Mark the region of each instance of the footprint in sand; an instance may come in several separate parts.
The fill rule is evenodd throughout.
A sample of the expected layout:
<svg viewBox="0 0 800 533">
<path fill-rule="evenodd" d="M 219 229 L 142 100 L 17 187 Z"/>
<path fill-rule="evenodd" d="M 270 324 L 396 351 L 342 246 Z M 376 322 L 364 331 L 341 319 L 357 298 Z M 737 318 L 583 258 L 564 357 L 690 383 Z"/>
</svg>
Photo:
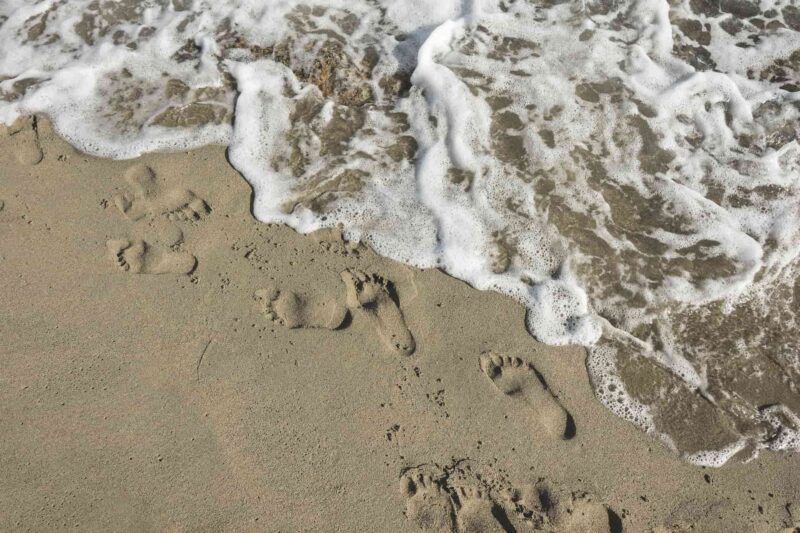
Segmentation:
<svg viewBox="0 0 800 533">
<path fill-rule="evenodd" d="M 487 352 L 480 355 L 480 368 L 492 381 L 496 387 L 504 393 L 527 404 L 536 414 L 538 419 L 548 432 L 555 437 L 566 439 L 572 438 L 575 433 L 574 422 L 571 416 L 552 393 L 539 373 L 530 363 L 524 362 L 520 358 L 498 355 L 492 352 Z"/>
<path fill-rule="evenodd" d="M 502 508 L 479 489 L 474 487 L 455 487 L 455 493 L 457 500 L 456 524 L 459 533 L 502 533 L 514 530 Z"/>
<path fill-rule="evenodd" d="M 11 148 L 17 159 L 22 164 L 32 166 L 37 164 L 43 160 L 43 153 L 39 138 L 37 120 L 35 116 L 29 116 L 18 119 L 13 125 L 8 128 L 11 140 Z"/>
<path fill-rule="evenodd" d="M 256 291 L 255 296 L 261 301 L 264 311 L 268 318 L 288 328 L 316 328 L 337 329 L 343 324 L 349 312 L 342 302 L 334 298 L 312 298 L 300 295 L 290 290 L 282 290 L 273 287 Z"/>
<path fill-rule="evenodd" d="M 171 220 L 178 221 L 193 221 L 198 220 L 210 213 L 211 209 L 203 199 L 195 195 L 192 191 L 184 189 L 173 189 L 162 193 L 158 185 L 155 172 L 149 167 L 142 165 L 134 165 L 126 171 L 124 177 L 132 189 L 132 193 L 117 194 L 113 199 L 116 206 L 126 217 L 132 220 L 138 220 L 146 216 L 165 216 Z"/>
<path fill-rule="evenodd" d="M 464 459 L 455 459 L 450 466 L 423 465 L 404 471 L 400 478 L 401 490 L 406 499 L 405 516 L 422 529 L 428 531 L 467 533 L 502 533 L 522 531 L 552 531 L 576 533 L 618 533 L 623 531 L 622 520 L 610 507 L 594 498 L 591 494 L 581 491 L 567 492 L 556 490 L 541 478 L 536 483 L 512 484 L 492 468 L 488 469 Z"/>
<path fill-rule="evenodd" d="M 454 509 L 451 497 L 441 481 L 429 475 L 418 472 L 404 474 L 401 480 L 401 491 L 407 499 L 406 504 L 406 516 L 424 530 L 433 531 L 450 532 L 454 531 Z"/>
<path fill-rule="evenodd" d="M 616 533 L 623 530 L 621 519 L 606 505 L 593 499 L 591 495 L 584 493 L 574 493 L 567 503 L 558 506 L 554 519 L 557 530 L 567 533 Z"/>
<path fill-rule="evenodd" d="M 110 257 L 122 271 L 137 274 L 188 274 L 193 271 L 197 263 L 196 258 L 189 253 L 157 250 L 154 249 L 143 240 L 108 240 L 107 246 Z"/>
<path fill-rule="evenodd" d="M 348 307 L 352 310 L 362 311 L 371 321 L 383 340 L 392 350 L 405 355 L 409 355 L 413 353 L 416 347 L 414 339 L 404 320 L 402 312 L 393 294 L 392 288 L 389 282 L 376 274 L 368 274 L 360 271 L 348 269 L 341 273 L 341 277 L 346 287 L 347 294 L 346 299 Z"/>
</svg>

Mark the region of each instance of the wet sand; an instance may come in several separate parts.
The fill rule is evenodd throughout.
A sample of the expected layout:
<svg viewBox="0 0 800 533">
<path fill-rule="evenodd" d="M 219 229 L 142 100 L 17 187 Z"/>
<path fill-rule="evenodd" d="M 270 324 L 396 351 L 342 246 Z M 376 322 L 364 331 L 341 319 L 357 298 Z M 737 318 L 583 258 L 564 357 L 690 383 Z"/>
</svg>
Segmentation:
<svg viewBox="0 0 800 533">
<path fill-rule="evenodd" d="M 182 153 L 149 155 L 133 162 L 101 160 L 75 152 L 41 118 L 0 134 L 0 432 L 0 529 L 11 531 L 91 530 L 416 531 L 421 529 L 467 531 L 778 531 L 800 525 L 800 457 L 767 452 L 754 461 L 712 469 L 689 466 L 657 440 L 616 417 L 595 399 L 586 373 L 584 349 L 545 347 L 525 331 L 523 307 L 503 296 L 474 289 L 436 270 L 420 271 L 379 257 L 363 246 L 342 241 L 334 230 L 307 236 L 256 221 L 250 213 L 250 187 L 227 162 L 223 146 Z"/>
</svg>

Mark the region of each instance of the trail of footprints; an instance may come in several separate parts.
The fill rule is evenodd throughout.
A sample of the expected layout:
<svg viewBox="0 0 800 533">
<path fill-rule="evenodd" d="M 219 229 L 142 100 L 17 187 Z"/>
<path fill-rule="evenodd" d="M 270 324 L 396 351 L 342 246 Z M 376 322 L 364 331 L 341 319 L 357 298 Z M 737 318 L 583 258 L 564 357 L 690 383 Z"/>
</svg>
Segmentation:
<svg viewBox="0 0 800 533">
<path fill-rule="evenodd" d="M 369 321 L 388 349 L 401 355 L 411 355 L 417 347 L 414 338 L 405 321 L 393 284 L 379 275 L 348 268 L 340 274 L 342 285 L 338 293 L 314 297 L 300 294 L 291 290 L 270 287 L 256 291 L 255 296 L 261 303 L 263 311 L 268 318 L 288 328 L 322 328 L 334 330 L 344 326 L 350 314 L 357 314 Z M 517 400 L 536 415 L 541 424 L 552 436 L 571 439 L 575 432 L 572 418 L 549 389 L 540 373 L 530 364 L 518 358 L 485 353 L 479 357 L 480 368 L 500 391 Z M 146 217 L 154 221 L 160 218 L 188 222 L 200 220 L 212 211 L 207 203 L 190 190 L 180 189 L 162 190 L 153 169 L 143 165 L 134 165 L 127 170 L 124 177 L 131 190 L 114 197 L 114 203 L 122 214 L 132 222 Z M 161 228 L 163 246 L 154 245 L 141 239 L 131 237 L 107 241 L 108 255 L 120 271 L 136 274 L 189 274 L 197 265 L 196 257 L 185 251 L 174 249 L 182 242 L 182 231 L 175 224 Z"/>
<path fill-rule="evenodd" d="M 339 293 L 313 297 L 272 287 L 256 291 L 255 296 L 261 303 L 263 312 L 271 320 L 287 328 L 323 328 L 333 330 L 338 329 L 347 323 L 348 315 L 352 313 L 363 315 L 371 324 L 389 350 L 402 355 L 412 355 L 416 345 L 412 334 L 405 321 L 392 284 L 376 274 L 369 274 L 359 270 L 349 269 L 340 273 L 343 284 Z M 542 428 L 554 438 L 569 439 L 575 435 L 575 425 L 572 417 L 549 388 L 544 378 L 532 364 L 515 357 L 487 352 L 479 356 L 479 367 L 498 390 L 518 401 L 525 410 L 533 414 Z"/>
<path fill-rule="evenodd" d="M 400 475 L 400 490 L 406 500 L 405 517 L 423 531 L 461 533 L 503 533 L 532 530 L 583 533 L 605 533 L 621 531 L 621 520 L 615 512 L 588 493 L 558 491 L 543 481 L 516 486 L 490 470 L 482 469 L 475 470 L 456 461 L 451 466 L 425 465 L 408 469 Z"/>
<path fill-rule="evenodd" d="M 526 530 L 565 531 L 585 533 L 621 531 L 621 521 L 613 511 L 587 494 L 577 493 L 557 497 L 552 490 L 544 486 L 528 487 L 523 490 L 508 485 L 502 488 L 487 486 L 487 476 L 454 478 L 451 471 L 441 469 L 431 472 L 429 468 L 414 468 L 402 473 L 401 489 L 406 499 L 406 517 L 424 531 L 470 533 L 522 531 Z M 256 295 L 267 318 L 288 328 L 321 328 L 334 330 L 344 327 L 350 314 L 360 314 L 369 321 L 388 349 L 398 354 L 411 355 L 415 348 L 415 341 L 406 323 L 392 283 L 376 274 L 351 269 L 341 272 L 342 283 L 338 291 L 320 296 L 311 296 L 273 287 L 257 291 Z M 540 372 L 530 363 L 516 357 L 485 351 L 477 357 L 477 365 L 495 390 L 500 391 L 533 417 L 540 430 L 554 438 L 569 440 L 576 432 L 572 417 L 549 387 Z"/>
<path fill-rule="evenodd" d="M 261 302 L 262 310 L 269 319 L 287 328 L 323 328 L 333 330 L 343 327 L 351 313 L 361 315 L 369 321 L 388 349 L 401 355 L 411 355 L 417 345 L 406 323 L 392 284 L 378 275 L 348 268 L 340 274 L 343 285 L 338 293 L 313 297 L 274 287 L 258 290 L 254 296 Z M 573 418 L 550 389 L 541 373 L 530 363 L 516 357 L 487 352 L 479 356 L 479 368 L 491 381 L 495 388 L 519 403 L 525 411 L 532 413 L 540 426 L 552 437 L 566 440 L 574 437 L 576 431 Z"/>
<path fill-rule="evenodd" d="M 544 487 L 534 487 L 521 490 L 508 486 L 501 490 L 487 486 L 485 479 L 454 478 L 451 470 L 432 471 L 421 467 L 408 470 L 401 475 L 401 487 L 406 499 L 406 517 L 424 530 L 465 533 L 518 531 L 528 529 L 589 532 L 594 531 L 613 531 L 614 513 L 604 505 L 595 502 L 586 495 L 574 495 L 558 500 Z M 267 318 L 287 328 L 320 328 L 334 330 L 344 327 L 351 315 L 358 315 L 369 322 L 388 350 L 404 356 L 414 354 L 416 343 L 403 315 L 393 284 L 379 275 L 354 269 L 340 272 L 341 284 L 333 294 L 312 296 L 272 286 L 256 291 L 255 296 Z M 193 223 L 210 214 L 211 209 L 205 201 L 187 189 L 162 189 L 152 168 L 136 164 L 125 172 L 125 179 L 130 189 L 112 199 L 122 215 L 132 222 L 145 219 L 160 230 L 157 244 L 133 237 L 107 240 L 108 255 L 120 271 L 135 274 L 190 274 L 197 266 L 195 255 L 179 249 L 184 233 L 175 223 Z M 547 385 L 543 377 L 532 364 L 516 357 L 487 352 L 478 355 L 478 366 L 493 386 L 534 416 L 541 428 L 554 438 L 569 439 L 575 435 L 575 426 L 571 416 Z"/>
<path fill-rule="evenodd" d="M 158 232 L 157 242 L 150 242 L 134 237 L 107 240 L 107 248 L 109 257 L 121 271 L 133 274 L 190 274 L 196 267 L 197 261 L 195 256 L 179 248 L 183 240 L 183 232 L 174 222 L 188 223 L 197 221 L 210 214 L 211 209 L 205 201 L 187 189 L 171 189 L 163 190 L 159 185 L 156 174 L 151 168 L 144 165 L 134 165 L 125 172 L 124 178 L 129 187 L 129 191 L 114 196 L 113 200 L 120 213 L 131 222 L 146 219 Z"/>
</svg>

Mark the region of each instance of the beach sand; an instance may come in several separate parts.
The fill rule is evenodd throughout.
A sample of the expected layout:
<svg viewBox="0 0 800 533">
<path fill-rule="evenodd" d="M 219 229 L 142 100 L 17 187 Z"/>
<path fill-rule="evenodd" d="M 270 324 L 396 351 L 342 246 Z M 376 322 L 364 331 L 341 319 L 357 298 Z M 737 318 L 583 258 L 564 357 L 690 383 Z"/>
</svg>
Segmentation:
<svg viewBox="0 0 800 533">
<path fill-rule="evenodd" d="M 800 522 L 800 455 L 764 453 L 756 460 L 713 469 L 688 465 L 659 441 L 613 415 L 595 399 L 588 381 L 583 348 L 552 348 L 536 342 L 525 330 L 523 307 L 505 296 L 477 290 L 436 270 L 418 270 L 379 257 L 363 246 L 344 242 L 333 229 L 308 236 L 254 220 L 250 211 L 251 188 L 226 161 L 224 147 L 214 146 L 183 153 L 153 154 L 131 161 L 101 160 L 79 153 L 57 137 L 44 118 L 3 129 L 0 136 L 0 404 L 0 530 L 7 531 L 417 531 L 421 529 L 467 531 L 792 531 Z"/>
</svg>

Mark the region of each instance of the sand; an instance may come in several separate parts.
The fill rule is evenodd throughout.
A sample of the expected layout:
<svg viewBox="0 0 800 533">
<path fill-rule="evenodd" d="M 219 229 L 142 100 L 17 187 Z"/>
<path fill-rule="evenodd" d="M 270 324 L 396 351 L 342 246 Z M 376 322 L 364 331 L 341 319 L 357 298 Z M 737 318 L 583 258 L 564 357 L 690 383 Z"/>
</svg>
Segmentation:
<svg viewBox="0 0 800 533">
<path fill-rule="evenodd" d="M 55 135 L 42 117 L 0 131 L 0 470 L 0 530 L 9 531 L 417 531 L 421 529 L 463 531 L 791 531 L 800 524 L 800 456 L 768 452 L 752 462 L 708 470 L 685 463 L 659 441 L 611 414 L 592 396 L 581 348 L 552 348 L 536 342 L 525 330 L 523 307 L 506 297 L 476 290 L 436 270 L 418 270 L 381 258 L 362 245 L 344 242 L 334 229 L 307 236 L 256 221 L 250 213 L 251 189 L 226 160 L 224 147 L 212 146 L 186 153 L 152 154 L 133 161 L 104 161 L 77 152 Z"/>
</svg>

